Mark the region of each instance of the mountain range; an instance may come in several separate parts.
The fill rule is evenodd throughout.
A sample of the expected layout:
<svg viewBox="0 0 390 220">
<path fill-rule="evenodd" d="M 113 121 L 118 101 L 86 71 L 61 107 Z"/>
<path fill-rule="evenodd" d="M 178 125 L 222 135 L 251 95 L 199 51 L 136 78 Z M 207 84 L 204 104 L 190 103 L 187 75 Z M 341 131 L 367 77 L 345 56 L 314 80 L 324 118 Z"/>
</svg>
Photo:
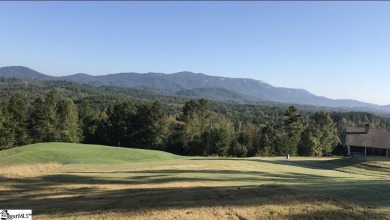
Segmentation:
<svg viewBox="0 0 390 220">
<path fill-rule="evenodd" d="M 351 110 L 385 112 L 390 113 L 390 105 L 383 106 L 347 99 L 332 99 L 315 95 L 303 89 L 296 89 L 280 87 L 275 87 L 259 80 L 244 78 L 231 78 L 227 77 L 211 76 L 200 73 L 186 72 L 179 72 L 170 74 L 158 73 L 135 73 L 131 72 L 94 76 L 82 73 L 66 76 L 56 77 L 43 74 L 27 67 L 19 66 L 8 66 L 0 68 L 0 76 L 25 79 L 44 80 L 65 80 L 93 86 L 107 86 L 130 87 L 142 88 L 164 94 L 169 95 L 199 98 L 205 98 L 224 101 L 226 100 L 243 102 L 250 101 L 267 101 L 294 104 L 320 106 L 328 107 L 345 108 Z"/>
</svg>

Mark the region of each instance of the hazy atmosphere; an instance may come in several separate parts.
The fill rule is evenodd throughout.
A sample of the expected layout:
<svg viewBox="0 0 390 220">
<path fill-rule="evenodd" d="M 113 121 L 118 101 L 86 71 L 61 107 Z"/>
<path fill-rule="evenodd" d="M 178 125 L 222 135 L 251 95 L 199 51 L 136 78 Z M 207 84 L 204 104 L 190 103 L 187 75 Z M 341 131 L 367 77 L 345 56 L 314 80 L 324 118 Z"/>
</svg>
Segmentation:
<svg viewBox="0 0 390 220">
<path fill-rule="evenodd" d="M 92 75 L 98 75 L 122 72 L 149 72 L 172 73 L 182 71 L 189 71 L 218 76 L 259 79 L 274 86 L 305 89 L 317 95 L 335 99 L 344 98 L 353 99 L 378 104 L 390 104 L 390 73 L 390 40 L 390 2 L 384 2 L 1 2 L 0 7 L 0 67 L 16 65 L 27 66 L 45 74 L 56 76 L 69 75 L 82 72 Z"/>
</svg>

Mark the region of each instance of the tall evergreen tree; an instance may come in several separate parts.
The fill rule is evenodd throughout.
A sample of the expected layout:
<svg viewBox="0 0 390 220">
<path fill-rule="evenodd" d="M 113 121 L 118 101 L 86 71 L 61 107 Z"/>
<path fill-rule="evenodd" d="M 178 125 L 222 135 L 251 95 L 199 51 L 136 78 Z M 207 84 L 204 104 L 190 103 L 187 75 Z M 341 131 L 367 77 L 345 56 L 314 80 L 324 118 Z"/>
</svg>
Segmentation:
<svg viewBox="0 0 390 220">
<path fill-rule="evenodd" d="M 81 103 L 78 108 L 79 122 L 82 129 L 83 139 L 84 143 L 96 143 L 95 134 L 96 130 L 98 126 L 98 112 L 93 109 L 92 105 L 88 101 L 84 99 Z"/>
<path fill-rule="evenodd" d="M 284 130 L 287 134 L 287 138 L 285 138 L 283 134 L 279 134 L 279 140 L 283 142 L 282 146 L 283 145 L 285 145 L 286 149 L 284 149 L 279 153 L 284 154 L 288 153 L 294 155 L 295 155 L 297 151 L 297 146 L 299 142 L 301 132 L 302 132 L 303 128 L 302 117 L 298 112 L 297 108 L 294 106 L 290 106 L 286 112 L 285 110 L 284 117 L 285 115 L 284 126 Z M 284 151 L 286 152 L 281 152 Z"/>
<path fill-rule="evenodd" d="M 45 108 L 44 100 L 42 98 L 38 97 L 33 102 L 29 110 L 28 125 L 28 127 L 29 135 L 32 141 L 32 143 L 36 143 L 43 142 L 46 136 L 47 128 L 47 114 L 45 114 L 46 109 Z"/>
<path fill-rule="evenodd" d="M 311 126 L 306 127 L 302 133 L 301 134 L 300 143 L 299 141 L 298 148 L 298 154 L 301 156 L 318 156 L 322 155 L 322 150 L 319 144 L 319 141 L 315 134 L 316 128 L 315 130 L 314 125 L 309 125 Z"/>
<path fill-rule="evenodd" d="M 94 133 L 94 136 L 92 141 L 90 142 L 85 142 L 87 143 L 102 144 L 107 145 L 111 144 L 109 142 L 110 138 L 108 137 L 109 131 L 109 118 L 107 113 L 105 112 L 107 111 L 102 111 L 99 115 L 97 119 L 97 127 Z"/>
<path fill-rule="evenodd" d="M 10 126 L 15 136 L 14 146 L 19 146 L 24 145 L 29 143 L 28 137 L 27 124 L 28 104 L 26 99 L 25 96 L 20 93 L 15 93 L 17 94 L 12 95 L 8 103 L 8 114 L 11 120 Z"/>
<path fill-rule="evenodd" d="M 314 126 L 316 133 L 316 137 L 319 142 L 321 150 L 321 155 L 324 153 L 330 152 L 333 148 L 337 144 L 341 141 L 340 140 L 337 134 L 337 129 L 328 112 L 319 112 L 315 114 L 315 116 L 314 120 L 315 120 Z"/>
<path fill-rule="evenodd" d="M 167 139 L 168 131 L 168 119 L 166 114 L 162 107 L 160 102 L 156 101 L 151 105 L 153 106 L 144 105 L 138 108 L 137 112 L 134 118 L 134 130 L 135 134 L 134 143 L 140 148 L 157 149 L 162 150 L 166 148 Z"/>
<path fill-rule="evenodd" d="M 212 125 L 211 121 L 212 117 L 211 107 L 207 101 L 203 99 L 197 100 L 197 102 L 193 100 L 186 102 L 182 110 L 182 115 L 178 119 L 184 122 L 183 131 L 181 132 L 182 136 L 181 140 L 183 140 L 183 147 L 187 149 L 188 154 L 195 155 L 204 155 L 207 150 L 205 150 L 206 146 L 204 144 L 209 135 L 210 130 Z"/>
<path fill-rule="evenodd" d="M 80 142 L 81 134 L 81 130 L 79 124 L 78 113 L 77 108 L 74 103 L 71 99 L 65 99 L 61 104 L 60 109 L 59 107 L 60 123 L 60 141 L 73 143 L 77 143 Z"/>
<path fill-rule="evenodd" d="M 275 128 L 275 124 L 274 123 L 270 123 L 265 126 L 265 127 L 261 129 L 261 134 L 259 142 L 259 148 L 257 154 L 257 155 L 266 156 L 274 156 L 275 154 L 276 149 L 275 149 L 277 138 L 277 132 Z"/>
<path fill-rule="evenodd" d="M 302 133 L 300 142 L 298 146 L 299 150 L 299 154 L 303 156 L 321 156 L 325 153 L 329 152 L 341 141 L 337 135 L 337 129 L 334 123 L 330 117 L 330 114 L 326 112 L 317 112 L 314 116 L 314 120 L 312 124 L 307 127 Z"/>
<path fill-rule="evenodd" d="M 56 92 L 53 90 L 47 94 L 45 99 L 44 102 L 44 107 L 43 112 L 45 121 L 44 122 L 44 126 L 45 134 L 43 138 L 44 143 L 45 142 L 58 141 L 60 140 L 60 127 L 59 123 L 58 104 L 58 100 Z"/>
<path fill-rule="evenodd" d="M 116 104 L 110 108 L 108 110 L 107 114 L 108 118 L 107 125 L 107 139 L 108 137 L 107 143 L 114 146 L 121 146 L 130 147 L 133 143 L 135 131 L 134 133 L 134 117 L 136 113 L 136 108 L 129 102 L 124 102 Z"/>
<path fill-rule="evenodd" d="M 6 106 L 8 106 L 4 103 L 0 103 L 0 150 L 2 150 L 10 148 L 14 146 L 15 138 L 14 132 L 11 128 L 12 125 L 10 120 Z"/>
</svg>

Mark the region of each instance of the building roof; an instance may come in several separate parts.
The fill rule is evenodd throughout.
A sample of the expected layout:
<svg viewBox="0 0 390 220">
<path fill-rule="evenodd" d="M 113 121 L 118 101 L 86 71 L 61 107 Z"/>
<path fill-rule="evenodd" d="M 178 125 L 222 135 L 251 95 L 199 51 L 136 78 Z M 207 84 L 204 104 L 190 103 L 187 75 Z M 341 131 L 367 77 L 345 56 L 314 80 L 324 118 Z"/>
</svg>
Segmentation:
<svg viewBox="0 0 390 220">
<path fill-rule="evenodd" d="M 366 132 L 366 128 L 347 127 L 345 132 L 346 138 L 346 145 L 355 146 L 369 147 L 374 148 L 390 148 L 390 131 L 388 130 L 367 128 L 368 132 Z"/>
</svg>

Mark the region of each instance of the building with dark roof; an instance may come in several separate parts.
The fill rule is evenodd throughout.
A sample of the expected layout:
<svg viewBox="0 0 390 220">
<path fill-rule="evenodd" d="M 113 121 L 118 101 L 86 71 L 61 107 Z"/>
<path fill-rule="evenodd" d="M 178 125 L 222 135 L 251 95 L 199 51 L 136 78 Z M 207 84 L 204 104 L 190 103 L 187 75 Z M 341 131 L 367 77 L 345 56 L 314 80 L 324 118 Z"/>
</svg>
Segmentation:
<svg viewBox="0 0 390 220">
<path fill-rule="evenodd" d="M 382 129 L 371 129 L 368 124 L 363 128 L 347 127 L 345 131 L 345 144 L 347 148 L 347 154 L 350 155 L 379 156 L 389 156 L 390 142 L 390 131 Z"/>
</svg>

